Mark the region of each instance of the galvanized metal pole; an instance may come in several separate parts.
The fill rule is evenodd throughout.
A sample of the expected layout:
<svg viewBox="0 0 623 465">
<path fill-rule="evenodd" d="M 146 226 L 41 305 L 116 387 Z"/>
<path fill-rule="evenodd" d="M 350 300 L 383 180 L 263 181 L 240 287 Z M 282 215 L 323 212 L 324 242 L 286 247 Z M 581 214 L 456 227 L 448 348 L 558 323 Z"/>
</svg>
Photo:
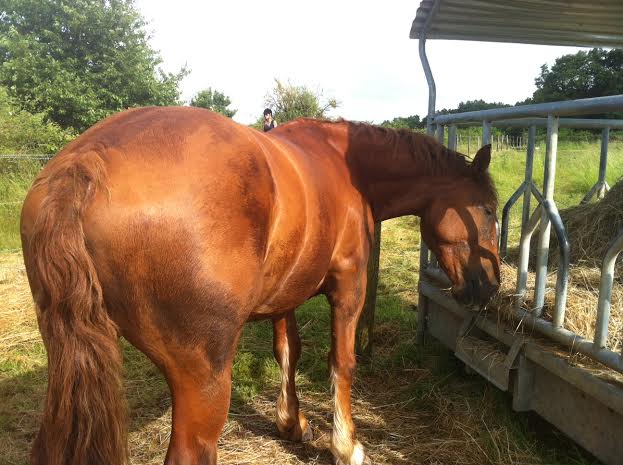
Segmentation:
<svg viewBox="0 0 623 465">
<path fill-rule="evenodd" d="M 424 26 L 421 31 L 419 39 L 419 55 L 422 66 L 427 82 L 429 90 L 427 121 L 427 134 L 433 136 L 434 134 L 433 118 L 435 113 L 436 95 L 436 87 L 428 59 L 426 53 L 426 40 L 429 27 L 439 7 L 440 1 L 435 0 Z M 421 345 L 423 342 L 426 329 L 427 298 L 419 291 L 418 300 L 418 312 L 416 342 Z M 424 275 L 424 271 L 428 265 L 429 250 L 424 241 L 420 236 L 419 278 L 421 282 Z"/>
<path fill-rule="evenodd" d="M 594 349 L 598 350 L 606 347 L 608 332 L 608 325 L 610 317 L 611 295 L 614 276 L 614 270 L 616 259 L 621 251 L 623 251 L 623 231 L 621 231 L 608 249 L 603 261 L 598 304 L 597 315 L 596 329 L 594 341 Z"/>
<path fill-rule="evenodd" d="M 444 145 L 445 141 L 445 126 L 443 125 L 437 125 L 436 128 L 436 137 L 440 144 Z M 429 259 L 428 267 L 437 267 L 438 265 L 437 257 L 433 254 L 431 252 Z M 450 135 L 449 133 L 449 139 L 447 140 L 450 140 Z M 450 142 L 448 142 L 449 146 Z"/>
<path fill-rule="evenodd" d="M 534 310 L 535 316 L 540 316 L 543 309 L 547 276 L 547 269 L 551 226 L 547 212 L 543 208 L 540 226 L 537 255 L 535 288 L 534 305 Z M 544 173 L 544 182 L 543 193 L 545 200 L 553 201 L 555 178 L 559 117 L 551 114 L 548 117 L 546 151 Z"/>
<path fill-rule="evenodd" d="M 602 135 L 600 161 L 598 179 L 588 192 L 579 203 L 584 204 L 588 204 L 595 194 L 597 192 L 598 199 L 602 199 L 609 188 L 605 178 L 607 166 L 608 149 L 609 131 L 609 127 L 604 127 L 602 130 Z"/>
<path fill-rule="evenodd" d="M 517 299 L 515 302 L 516 309 L 520 309 L 523 305 L 527 291 L 528 269 L 530 242 L 532 236 L 538 226 L 542 213 L 543 208 L 540 205 L 534 212 L 524 228 L 520 241 L 520 247 L 519 262 L 517 272 L 517 278 L 516 293 Z"/>
<path fill-rule="evenodd" d="M 432 136 L 433 130 L 433 119 L 435 111 L 436 97 L 436 87 L 428 59 L 426 53 L 426 38 L 429 26 L 439 6 L 439 0 L 436 0 L 429 15 L 425 25 L 422 30 L 419 39 L 419 55 L 422 66 L 427 81 L 429 92 L 427 122 L 427 133 Z"/>
<path fill-rule="evenodd" d="M 612 96 L 599 97 L 584 99 L 533 104 L 468 112 L 439 115 L 436 119 L 436 123 L 441 124 L 448 124 L 479 121 L 504 120 L 515 118 L 531 118 L 537 116 L 549 115 L 554 113 L 558 116 L 605 113 L 619 111 L 623 105 L 623 95 L 616 95 Z"/>
<path fill-rule="evenodd" d="M 526 156 L 526 160 L 524 180 L 529 186 L 524 193 L 523 204 L 521 228 L 522 234 L 523 236 L 524 229 L 528 222 L 530 215 L 531 191 L 530 187 L 532 186 L 533 180 L 533 169 L 535 145 L 536 133 L 536 126 L 533 125 L 529 127 L 528 136 L 528 142 Z"/>
<path fill-rule="evenodd" d="M 598 180 L 599 187 L 598 194 L 598 198 L 601 199 L 604 197 L 607 190 L 606 185 L 606 175 L 608 154 L 609 132 L 610 129 L 607 127 L 602 130 L 601 152 L 600 155 L 600 160 Z"/>
<path fill-rule="evenodd" d="M 499 243 L 499 250 L 500 258 L 504 259 L 506 256 L 508 236 L 508 232 L 510 215 L 510 210 L 522 194 L 524 194 L 526 190 L 530 191 L 530 186 L 524 181 L 516 191 L 511 196 L 503 208 L 502 217 L 502 222 L 500 231 L 498 231 Z"/>
<path fill-rule="evenodd" d="M 488 121 L 483 121 L 482 126 L 482 146 L 484 146 L 490 143 L 491 137 L 491 123 Z"/>
<path fill-rule="evenodd" d="M 443 145 L 445 141 L 445 127 L 442 125 L 437 125 L 436 128 L 436 136 L 439 143 Z"/>
<path fill-rule="evenodd" d="M 455 125 L 450 125 L 448 128 L 448 140 L 447 147 L 451 150 L 452 150 L 456 151 L 457 147 L 457 126 Z"/>
<path fill-rule="evenodd" d="M 550 200 L 545 200 L 543 204 L 544 209 L 548 214 L 558 239 L 560 253 L 557 273 L 556 294 L 552 324 L 554 328 L 562 328 L 564 321 L 566 305 L 568 284 L 570 256 L 570 246 L 564 225 L 554 202 Z"/>
<path fill-rule="evenodd" d="M 520 252 L 518 268 L 518 274 L 517 289 L 522 289 L 522 299 L 525 292 L 525 287 L 527 283 L 528 266 L 530 246 L 530 240 L 524 241 L 526 235 L 532 236 L 534 230 L 529 231 L 530 212 L 530 208 L 533 184 L 533 167 L 536 132 L 536 126 L 532 125 L 529 129 L 524 180 L 523 202 L 521 227 Z M 501 246 L 504 246 L 504 253 L 506 250 L 506 243 L 501 241 Z"/>
</svg>

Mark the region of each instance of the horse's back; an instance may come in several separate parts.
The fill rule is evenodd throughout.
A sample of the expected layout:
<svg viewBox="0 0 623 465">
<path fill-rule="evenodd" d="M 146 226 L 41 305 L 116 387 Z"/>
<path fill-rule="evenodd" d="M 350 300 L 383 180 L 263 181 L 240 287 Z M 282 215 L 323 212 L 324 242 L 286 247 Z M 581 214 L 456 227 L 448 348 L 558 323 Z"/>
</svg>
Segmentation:
<svg viewBox="0 0 623 465">
<path fill-rule="evenodd" d="M 188 302 L 188 312 L 196 312 L 198 308 L 218 308 L 230 313 L 263 316 L 293 308 L 318 291 L 333 252 L 338 207 L 333 197 L 327 194 L 328 184 L 335 184 L 315 157 L 315 150 L 305 153 L 216 114 L 199 109 L 154 107 L 127 111 L 107 119 L 87 131 L 50 162 L 43 171 L 31 197 L 42 197 L 50 179 L 62 175 L 67 166 L 91 159 L 100 159 L 105 167 L 105 180 L 84 212 L 82 220 L 86 241 L 92 254 L 113 312 L 119 308 L 118 321 L 131 327 L 140 312 L 129 309 L 141 302 L 157 302 L 174 324 L 190 323 L 184 331 L 193 332 L 197 317 L 180 315 L 180 306 Z M 24 208 L 36 215 L 37 201 Z"/>
<path fill-rule="evenodd" d="M 86 242 L 98 272 L 109 310 L 122 329 L 146 323 L 140 319 L 157 317 L 163 325 L 177 328 L 180 335 L 193 339 L 203 332 L 201 312 L 210 311 L 214 320 L 235 323 L 252 307 L 267 242 L 272 200 L 272 184 L 268 167 L 262 163 L 243 127 L 206 111 L 170 108 L 150 108 L 122 113 L 102 122 L 85 133 L 54 158 L 42 172 L 26 202 L 22 221 L 25 243 L 30 230 L 41 210 L 41 204 L 58 178 L 62 178 L 73 165 L 87 167 L 77 171 L 81 176 L 94 177 L 88 170 L 95 160 L 104 167 L 104 178 L 84 211 L 81 220 Z M 156 314 L 150 316 L 148 307 L 158 307 Z"/>
</svg>

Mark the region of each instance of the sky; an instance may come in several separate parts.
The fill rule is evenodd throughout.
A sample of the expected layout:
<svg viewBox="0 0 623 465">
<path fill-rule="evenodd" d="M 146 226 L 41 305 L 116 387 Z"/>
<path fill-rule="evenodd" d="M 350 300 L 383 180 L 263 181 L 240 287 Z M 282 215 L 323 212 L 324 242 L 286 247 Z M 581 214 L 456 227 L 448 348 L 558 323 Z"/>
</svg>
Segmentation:
<svg viewBox="0 0 623 465">
<path fill-rule="evenodd" d="M 182 98 L 187 101 L 200 90 L 210 87 L 224 93 L 233 101 L 230 107 L 237 110 L 234 120 L 246 124 L 254 122 L 263 114 L 265 95 L 274 88 L 276 79 L 296 85 L 303 85 L 328 97 L 335 97 L 341 104 L 330 116 L 377 123 L 400 116 L 425 115 L 427 111 L 428 88 L 418 55 L 418 41 L 409 39 L 409 33 L 419 2 L 402 0 L 372 1 L 320 0 L 305 2 L 293 0 L 249 1 L 137 0 L 136 4 L 148 23 L 152 47 L 159 51 L 163 60 L 162 69 L 175 73 L 185 64 L 192 72 L 181 82 Z M 437 108 L 454 108 L 460 101 L 479 99 L 512 104 L 531 96 L 535 89 L 534 80 L 543 64 L 552 64 L 560 55 L 577 52 L 580 48 L 493 43 L 428 40 L 427 52 L 437 87 Z"/>
</svg>

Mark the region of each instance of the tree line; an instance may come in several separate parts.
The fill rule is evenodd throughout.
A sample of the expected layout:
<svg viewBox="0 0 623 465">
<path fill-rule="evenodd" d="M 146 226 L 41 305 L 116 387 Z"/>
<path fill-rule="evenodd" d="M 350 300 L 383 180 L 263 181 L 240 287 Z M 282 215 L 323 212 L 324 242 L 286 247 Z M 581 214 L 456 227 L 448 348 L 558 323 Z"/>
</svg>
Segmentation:
<svg viewBox="0 0 623 465">
<path fill-rule="evenodd" d="M 170 74 L 161 69 L 162 58 L 150 45 L 146 22 L 136 7 L 134 0 L 3 0 L 0 12 L 0 151 L 27 151 L 52 152 L 104 117 L 127 108 L 150 105 L 181 105 L 180 83 L 190 71 L 186 66 Z M 520 103 L 533 103 L 623 93 L 623 50 L 594 49 L 560 57 L 550 69 L 545 64 L 535 81 L 537 88 L 532 97 Z M 272 108 L 279 123 L 303 116 L 322 118 L 340 105 L 337 99 L 325 97 L 321 91 L 275 79 L 275 87 L 266 94 L 264 105 Z M 229 96 L 210 86 L 192 96 L 189 105 L 211 109 L 231 118 L 236 114 Z M 413 115 L 384 121 L 383 125 L 396 128 L 423 129 L 427 119 Z M 454 109 L 445 109 L 441 112 L 456 112 L 485 109 L 505 105 L 477 100 L 462 102 Z M 260 127 L 261 117 L 253 126 Z"/>
</svg>

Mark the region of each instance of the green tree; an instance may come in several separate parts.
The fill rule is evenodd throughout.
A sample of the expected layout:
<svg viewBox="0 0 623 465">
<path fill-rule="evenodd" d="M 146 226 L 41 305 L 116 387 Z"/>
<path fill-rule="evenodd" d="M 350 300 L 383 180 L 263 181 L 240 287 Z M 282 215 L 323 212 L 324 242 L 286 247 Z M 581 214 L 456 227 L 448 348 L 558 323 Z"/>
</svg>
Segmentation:
<svg viewBox="0 0 623 465">
<path fill-rule="evenodd" d="M 493 108 L 510 107 L 511 105 L 500 102 L 487 102 L 481 99 L 472 100 L 460 102 L 456 108 L 452 109 L 444 109 L 439 111 L 439 113 L 444 114 L 450 114 L 491 109 Z"/>
<path fill-rule="evenodd" d="M 191 100 L 190 105 L 192 106 L 204 108 L 221 114 L 227 117 L 232 118 L 238 110 L 232 110 L 227 108 L 231 103 L 231 99 L 219 91 L 208 88 L 198 92 Z"/>
<path fill-rule="evenodd" d="M 162 62 L 159 54 L 150 47 L 144 21 L 134 4 L 134 0 L 2 0 L 0 19 L 0 84 L 5 85 L 24 109 L 32 113 L 43 113 L 64 128 L 71 127 L 81 131 L 113 112 L 134 106 L 178 104 L 179 95 L 178 84 L 187 73 L 185 67 L 177 73 L 165 73 L 157 66 Z"/>
<path fill-rule="evenodd" d="M 386 120 L 381 123 L 381 127 L 382 126 L 395 129 L 412 129 L 410 130 L 423 129 L 425 126 L 425 122 L 421 121 L 419 115 L 414 115 L 406 117 L 396 117 L 391 120 Z"/>
<path fill-rule="evenodd" d="M 9 97 L 7 89 L 0 85 L 0 153 L 26 153 L 49 154 L 57 152 L 60 148 L 76 136 L 68 130 L 64 130 L 55 123 L 51 122 L 46 122 L 43 114 L 31 114 L 24 110 L 20 110 L 17 104 Z"/>
<path fill-rule="evenodd" d="M 272 91 L 267 94 L 265 98 L 265 105 L 273 110 L 274 116 L 278 123 L 283 123 L 300 117 L 327 118 L 330 110 L 335 109 L 339 106 L 339 102 L 334 98 L 325 98 L 321 91 L 313 91 L 306 87 L 294 85 L 289 82 L 284 83 L 275 78 L 275 86 Z"/>
<path fill-rule="evenodd" d="M 587 98 L 619 94 L 623 94 L 623 50 L 617 49 L 607 50 L 596 48 L 589 51 L 580 51 L 575 54 L 564 55 L 556 59 L 554 65 L 550 68 L 546 65 L 542 65 L 540 75 L 534 80 L 537 88 L 532 97 L 532 103 L 536 103 L 565 100 Z"/>
</svg>

